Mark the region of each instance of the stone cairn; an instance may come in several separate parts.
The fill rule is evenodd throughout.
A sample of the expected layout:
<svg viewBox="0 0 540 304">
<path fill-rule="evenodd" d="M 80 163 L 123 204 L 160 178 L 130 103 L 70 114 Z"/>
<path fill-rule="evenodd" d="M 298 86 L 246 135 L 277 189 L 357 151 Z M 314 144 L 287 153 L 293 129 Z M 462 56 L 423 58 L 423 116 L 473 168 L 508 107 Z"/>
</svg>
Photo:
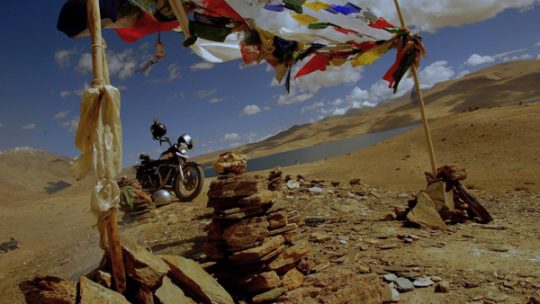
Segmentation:
<svg viewBox="0 0 540 304">
<path fill-rule="evenodd" d="M 268 190 L 275 191 L 281 190 L 282 186 L 283 186 L 282 175 L 282 171 L 278 168 L 270 172 L 267 180 L 268 182 Z"/>
<path fill-rule="evenodd" d="M 208 206 L 214 209 L 213 219 L 208 228 L 208 237 L 203 246 L 204 251 L 210 260 L 216 261 L 211 270 L 223 285 L 239 297 L 258 303 L 273 301 L 287 291 L 298 288 L 303 282 L 304 274 L 300 271 L 308 271 L 301 265 L 308 265 L 307 260 L 311 255 L 310 243 L 300 238 L 299 226 L 303 224 L 303 217 L 294 211 L 289 211 L 275 202 L 279 193 L 268 190 L 267 180 L 260 176 L 245 174 L 246 156 L 228 152 L 221 155 L 214 167 L 220 176 L 210 185 Z M 277 173 L 269 179 L 276 185 Z"/>
<path fill-rule="evenodd" d="M 414 200 L 409 201 L 409 207 L 406 209 L 396 207 L 394 211 L 395 215 L 389 214 L 386 218 L 400 220 L 411 226 L 428 228 L 433 229 L 446 229 L 446 224 L 451 224 L 462 223 L 469 220 L 473 220 L 485 224 L 491 222 L 493 218 L 485 207 L 460 183 L 467 178 L 467 173 L 465 169 L 454 166 L 444 166 L 438 168 L 436 177 L 426 172 L 428 184 L 426 190 L 420 191 Z"/>
<path fill-rule="evenodd" d="M 195 261 L 180 256 L 164 255 L 155 255 L 144 248 L 128 241 L 123 241 L 122 248 L 127 287 L 123 293 L 117 292 L 108 260 L 104 258 L 100 266 L 89 274 L 82 276 L 76 281 L 72 281 L 48 275 L 38 275 L 34 278 L 20 283 L 19 286 L 25 297 L 26 303 L 31 304 L 85 304 L 89 303 L 98 304 L 107 304 L 111 303 L 120 304 L 136 303 L 145 304 L 183 304 L 210 303 L 233 304 L 233 300 L 229 293 L 209 274 Z"/>
</svg>

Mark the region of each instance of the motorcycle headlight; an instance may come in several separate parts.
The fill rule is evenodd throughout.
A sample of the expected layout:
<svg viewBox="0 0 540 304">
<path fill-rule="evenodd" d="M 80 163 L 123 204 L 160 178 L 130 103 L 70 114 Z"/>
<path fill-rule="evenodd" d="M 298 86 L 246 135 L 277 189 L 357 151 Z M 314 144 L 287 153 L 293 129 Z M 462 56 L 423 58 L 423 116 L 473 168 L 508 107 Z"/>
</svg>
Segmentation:
<svg viewBox="0 0 540 304">
<path fill-rule="evenodd" d="M 186 146 L 188 149 L 192 149 L 193 147 L 193 140 L 191 136 L 187 134 L 182 134 L 178 139 L 178 143 L 181 147 L 182 145 Z"/>
</svg>

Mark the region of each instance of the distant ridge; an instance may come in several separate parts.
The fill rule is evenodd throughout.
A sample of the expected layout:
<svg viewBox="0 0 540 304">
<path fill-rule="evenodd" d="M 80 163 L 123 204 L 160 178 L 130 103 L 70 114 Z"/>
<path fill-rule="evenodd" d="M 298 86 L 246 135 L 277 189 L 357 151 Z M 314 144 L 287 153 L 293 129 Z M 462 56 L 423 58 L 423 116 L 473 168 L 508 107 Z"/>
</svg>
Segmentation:
<svg viewBox="0 0 540 304">
<path fill-rule="evenodd" d="M 69 187 L 74 183 L 74 179 L 71 175 L 69 168 L 70 159 L 66 157 L 56 155 L 47 151 L 30 147 L 18 147 L 7 150 L 0 151 L 0 192 L 3 194 L 0 197 L 0 203 L 19 201 L 23 200 L 40 198 L 54 193 Z"/>
<path fill-rule="evenodd" d="M 540 60 L 508 62 L 492 66 L 459 78 L 440 83 L 428 90 L 423 91 L 428 118 L 432 120 L 471 109 L 497 107 L 522 103 L 531 103 L 540 102 Z M 332 116 L 313 123 L 294 126 L 262 141 L 237 147 L 232 149 L 226 149 L 195 157 L 196 160 L 204 164 L 210 164 L 222 151 L 231 150 L 247 153 L 249 158 L 253 158 L 306 147 L 325 142 L 412 125 L 419 122 L 420 118 L 418 106 L 410 101 L 408 93 L 401 97 L 385 101 L 373 108 L 350 109 L 344 116 Z"/>
</svg>

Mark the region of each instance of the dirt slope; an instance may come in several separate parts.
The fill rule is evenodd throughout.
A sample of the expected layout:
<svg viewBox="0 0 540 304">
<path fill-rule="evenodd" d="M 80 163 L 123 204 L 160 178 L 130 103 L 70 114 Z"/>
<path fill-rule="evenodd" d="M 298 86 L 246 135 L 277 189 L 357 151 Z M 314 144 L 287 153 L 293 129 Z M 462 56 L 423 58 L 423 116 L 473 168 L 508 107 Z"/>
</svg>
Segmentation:
<svg viewBox="0 0 540 304">
<path fill-rule="evenodd" d="M 465 183 L 471 187 L 497 192 L 517 190 L 540 191 L 540 155 L 538 151 L 540 144 L 540 103 L 535 105 L 509 106 L 455 114 L 434 121 L 431 125 L 433 138 L 438 164 L 454 164 L 466 168 L 470 174 Z M 317 176 L 339 180 L 347 180 L 353 178 L 361 178 L 370 184 L 405 190 L 419 190 L 425 185 L 422 172 L 430 170 L 429 162 L 423 129 L 419 127 L 389 140 L 359 151 L 344 156 L 288 168 L 284 171 L 293 171 L 312 176 Z"/>
<path fill-rule="evenodd" d="M 520 61 L 505 63 L 493 66 L 471 74 L 459 79 L 452 80 L 441 83 L 429 90 L 424 91 L 428 117 L 433 120 L 455 113 L 459 113 L 475 107 L 485 108 L 522 103 L 540 102 L 540 61 Z M 315 123 L 296 126 L 258 143 L 249 144 L 235 149 L 246 153 L 252 158 L 310 146 L 320 143 L 380 131 L 401 127 L 419 122 L 420 116 L 417 105 L 410 102 L 408 94 L 403 97 L 390 100 L 374 108 L 369 109 L 353 110 L 343 116 L 332 117 Z M 221 151 L 200 156 L 195 159 L 202 163 L 214 161 Z"/>
<path fill-rule="evenodd" d="M 69 160 L 68 158 L 55 155 L 46 151 L 25 147 L 0 152 L 0 194 L 0 204 L 8 202 L 13 202 L 28 199 L 35 199 L 42 198 L 67 188 L 74 184 L 74 180 L 69 169 Z"/>
</svg>

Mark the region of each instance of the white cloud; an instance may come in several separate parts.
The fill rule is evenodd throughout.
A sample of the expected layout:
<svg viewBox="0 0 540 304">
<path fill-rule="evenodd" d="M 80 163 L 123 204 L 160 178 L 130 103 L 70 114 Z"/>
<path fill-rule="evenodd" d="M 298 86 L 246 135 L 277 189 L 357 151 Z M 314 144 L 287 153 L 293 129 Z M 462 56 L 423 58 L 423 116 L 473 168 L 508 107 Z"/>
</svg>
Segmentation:
<svg viewBox="0 0 540 304">
<path fill-rule="evenodd" d="M 55 121 L 56 120 L 60 120 L 66 117 L 70 112 L 71 111 L 59 111 L 61 112 L 57 112 L 54 116 Z"/>
<path fill-rule="evenodd" d="M 325 106 L 324 102 L 320 101 L 303 107 L 302 106 L 301 113 L 309 112 L 307 111 L 313 111 L 324 107 Z"/>
<path fill-rule="evenodd" d="M 183 99 L 187 96 L 186 95 L 184 91 L 180 91 L 175 93 L 172 95 L 172 98 L 176 98 Z"/>
<path fill-rule="evenodd" d="M 3 128 L 3 124 L 0 123 L 0 128 Z"/>
<path fill-rule="evenodd" d="M 224 140 L 227 141 L 236 141 L 241 139 L 239 138 L 241 138 L 239 134 L 235 133 L 228 133 L 224 135 Z"/>
<path fill-rule="evenodd" d="M 137 68 L 137 60 L 135 57 L 135 53 L 133 49 L 126 49 L 121 52 L 116 52 L 111 50 L 107 52 L 107 61 L 110 75 L 121 79 L 125 79 L 131 77 L 135 72 Z M 78 64 L 77 70 L 82 73 L 90 73 L 92 70 L 92 58 L 90 53 L 84 53 L 80 56 Z"/>
<path fill-rule="evenodd" d="M 72 95 L 81 96 L 82 96 L 84 89 L 85 91 L 88 87 L 89 89 L 89 84 L 86 82 L 85 81 L 83 88 L 79 89 L 68 90 L 64 90 L 59 92 L 59 96 L 62 98 L 65 98 Z M 121 86 L 117 87 L 121 90 L 124 90 L 128 88 Z"/>
<path fill-rule="evenodd" d="M 465 63 L 470 66 L 475 66 L 493 62 L 495 61 L 495 58 L 492 56 L 482 56 L 478 54 L 475 53 L 469 57 Z"/>
<path fill-rule="evenodd" d="M 533 55 L 532 57 L 530 54 L 524 54 L 520 56 L 508 56 L 503 58 L 503 62 L 517 61 L 522 60 L 528 60 L 533 59 Z"/>
<path fill-rule="evenodd" d="M 448 63 L 448 62 L 443 60 L 441 61 L 437 61 L 431 64 L 419 72 L 419 76 L 421 83 L 421 89 L 428 89 L 434 86 L 435 84 L 452 79 L 454 77 L 455 73 L 452 67 Z"/>
<path fill-rule="evenodd" d="M 243 110 L 242 109 L 241 115 L 248 116 L 254 115 L 261 112 L 262 111 L 259 106 L 255 105 L 256 104 L 252 104 L 250 105 L 246 105 Z"/>
<path fill-rule="evenodd" d="M 180 76 L 180 72 L 181 68 L 178 63 L 174 63 L 168 66 L 168 80 L 169 82 L 173 80 L 178 78 Z"/>
<path fill-rule="evenodd" d="M 76 55 L 77 51 L 74 49 L 67 49 L 63 50 L 57 50 L 54 54 L 54 58 L 56 62 L 61 68 L 65 68 L 70 66 L 72 57 Z"/>
<path fill-rule="evenodd" d="M 211 69 L 214 67 L 214 64 L 209 62 L 203 61 L 204 62 L 201 62 L 191 65 L 190 68 L 192 71 L 206 70 Z"/>
<path fill-rule="evenodd" d="M 537 42 L 535 45 L 535 46 L 540 47 L 540 42 Z"/>
<path fill-rule="evenodd" d="M 21 128 L 25 130 L 32 130 L 36 128 L 36 124 L 34 123 L 28 123 L 30 124 L 23 125 Z"/>
<path fill-rule="evenodd" d="M 463 77 L 471 73 L 470 72 L 469 70 L 464 70 L 460 72 L 456 77 L 457 79 L 458 77 L 458 79 Z"/>
<path fill-rule="evenodd" d="M 219 103 L 225 99 L 223 98 L 214 97 L 210 99 L 209 102 L 210 104 L 214 104 Z"/>
<path fill-rule="evenodd" d="M 350 109 L 369 107 L 373 107 L 382 102 L 391 98 L 402 96 L 410 91 L 414 87 L 414 82 L 412 78 L 405 76 L 400 83 L 398 91 L 394 95 L 392 90 L 388 86 L 388 81 L 380 80 L 373 84 L 368 90 L 364 90 L 358 87 L 354 87 L 349 94 L 344 98 L 339 98 L 330 103 L 328 108 L 321 108 L 320 111 L 323 115 L 343 115 Z M 422 89 L 428 89 L 441 82 L 453 79 L 455 75 L 453 68 L 449 65 L 447 61 L 436 61 L 418 72 Z"/>
<path fill-rule="evenodd" d="M 344 102 L 343 99 L 339 98 L 335 100 L 332 102 L 333 105 L 338 106 L 342 104 Z"/>
<path fill-rule="evenodd" d="M 540 60 L 540 54 L 539 54 L 536 59 L 536 60 Z"/>
<path fill-rule="evenodd" d="M 540 2 L 539 0 L 484 0 L 480 1 L 460 0 L 410 0 L 408 1 L 400 1 L 401 7 L 405 18 L 408 24 L 413 25 L 420 30 L 433 32 L 438 29 L 449 26 L 457 26 L 474 23 L 495 17 L 499 13 L 507 9 L 513 8 L 518 9 L 526 9 Z M 389 4 L 387 1 L 374 0 L 352 1 L 352 2 L 372 8 L 375 14 L 385 17 L 390 21 L 399 24 L 394 5 Z"/>
<path fill-rule="evenodd" d="M 195 92 L 195 95 L 199 98 L 201 99 L 212 96 L 213 95 L 217 92 L 217 89 L 212 89 L 208 90 L 199 90 Z"/>
<path fill-rule="evenodd" d="M 277 102 L 278 105 L 289 105 L 303 102 L 310 99 L 324 87 L 332 87 L 347 84 L 353 84 L 361 79 L 363 68 L 353 68 L 349 62 L 340 67 L 328 67 L 327 71 L 323 72 L 315 72 L 291 81 L 291 90 L 289 94 L 279 96 Z M 292 75 L 294 75 L 300 67 L 301 65 L 293 70 Z M 272 86 L 278 85 L 277 82 L 273 79 Z M 311 59 L 308 58 L 303 61 L 307 62 Z"/>
<path fill-rule="evenodd" d="M 71 119 L 61 122 L 60 126 L 66 130 L 71 133 L 75 133 L 77 130 L 79 123 L 80 118 L 78 116 L 76 117 L 72 117 Z"/>
<path fill-rule="evenodd" d="M 267 111 L 271 111 L 271 107 L 267 106 L 266 106 L 262 108 L 264 109 L 262 110 Z"/>
<path fill-rule="evenodd" d="M 305 93 L 297 94 L 291 93 L 288 95 L 281 95 L 278 99 L 277 104 L 280 105 L 289 105 L 303 102 L 313 97 L 315 95 L 312 93 Z M 294 90 L 290 91 L 293 92 Z"/>
</svg>

